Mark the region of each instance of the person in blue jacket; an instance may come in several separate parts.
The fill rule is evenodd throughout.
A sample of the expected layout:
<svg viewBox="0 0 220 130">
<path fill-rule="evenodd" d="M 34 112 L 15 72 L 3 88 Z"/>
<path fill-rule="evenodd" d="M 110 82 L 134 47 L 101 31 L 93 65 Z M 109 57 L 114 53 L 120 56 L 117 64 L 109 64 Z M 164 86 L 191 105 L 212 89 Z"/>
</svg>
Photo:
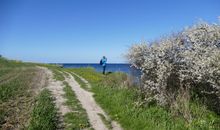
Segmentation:
<svg viewBox="0 0 220 130">
<path fill-rule="evenodd" d="M 105 74 L 106 67 L 107 61 L 107 59 L 104 55 L 100 62 L 100 65 L 104 66 L 103 67 L 103 74 Z"/>
</svg>

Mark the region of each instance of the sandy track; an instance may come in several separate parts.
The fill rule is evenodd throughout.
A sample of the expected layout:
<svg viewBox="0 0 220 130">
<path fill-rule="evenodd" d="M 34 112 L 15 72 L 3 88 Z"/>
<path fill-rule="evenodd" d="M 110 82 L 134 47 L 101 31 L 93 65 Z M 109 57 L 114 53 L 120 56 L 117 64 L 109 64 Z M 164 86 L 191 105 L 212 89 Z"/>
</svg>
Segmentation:
<svg viewBox="0 0 220 130">
<path fill-rule="evenodd" d="M 80 87 L 80 85 L 76 82 L 74 78 L 70 73 L 66 72 L 64 72 L 68 75 L 65 75 L 63 74 L 65 78 L 65 81 L 70 85 L 72 89 L 75 93 L 82 106 L 86 111 L 90 122 L 92 126 L 95 130 L 108 130 L 108 129 L 104 123 L 99 115 L 100 114 L 104 115 L 106 119 L 110 119 L 109 118 L 99 105 L 95 102 L 92 92 L 87 91 Z M 47 74 L 48 80 L 47 88 L 51 91 L 53 96 L 55 99 L 55 103 L 62 117 L 67 113 L 72 111 L 66 106 L 63 104 L 67 101 L 66 100 L 63 96 L 65 93 L 63 90 L 64 86 L 62 82 L 60 81 L 55 81 L 57 80 L 53 79 L 53 75 L 52 71 L 46 68 L 42 67 L 39 68 L 41 69 Z M 118 123 L 114 121 L 111 122 L 112 128 L 114 130 L 122 130 L 122 129 Z M 80 78 L 88 85 L 89 85 L 88 81 L 87 81 L 81 77 Z"/>
<path fill-rule="evenodd" d="M 77 97 L 81 103 L 83 107 L 86 111 L 88 115 L 89 120 L 92 126 L 95 130 L 108 130 L 108 129 L 103 122 L 98 114 L 102 114 L 103 115 L 108 119 L 108 117 L 98 104 L 95 101 L 93 97 L 93 93 L 87 91 L 81 88 L 79 84 L 75 81 L 74 77 L 70 74 L 69 73 L 68 79 L 66 76 L 66 81 L 68 82 L 72 89 L 75 93 Z M 112 123 L 113 130 L 122 130 L 122 129 L 119 124 L 114 121 Z M 85 79 L 84 80 L 85 82 Z"/>
<path fill-rule="evenodd" d="M 42 67 L 47 74 L 47 76 L 49 79 L 48 78 L 48 83 L 47 87 L 51 92 L 54 98 L 55 98 L 55 102 L 56 106 L 58 109 L 59 113 L 63 116 L 67 113 L 70 112 L 72 111 L 67 107 L 69 106 L 64 105 L 66 101 L 66 99 L 62 96 L 66 93 L 63 90 L 64 86 L 65 87 L 61 81 L 56 81 L 58 80 L 53 79 L 53 74 L 50 69 L 44 68 Z"/>
</svg>

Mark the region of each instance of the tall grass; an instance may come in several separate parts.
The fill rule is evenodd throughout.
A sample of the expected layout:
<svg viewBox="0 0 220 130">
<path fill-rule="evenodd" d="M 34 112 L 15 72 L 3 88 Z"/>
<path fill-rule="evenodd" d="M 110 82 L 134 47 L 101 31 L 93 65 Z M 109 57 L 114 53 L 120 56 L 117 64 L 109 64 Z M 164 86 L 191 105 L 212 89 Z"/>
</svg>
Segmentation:
<svg viewBox="0 0 220 130">
<path fill-rule="evenodd" d="M 37 103 L 35 105 L 32 113 L 31 118 L 30 124 L 28 128 L 30 130 L 54 130 L 58 128 L 58 124 L 57 123 L 58 119 L 57 114 L 57 109 L 55 108 L 55 104 L 53 103 L 53 99 L 49 90 L 45 89 L 40 93 L 40 94 L 37 99 Z"/>
<path fill-rule="evenodd" d="M 36 87 L 38 83 L 34 81 L 34 79 L 37 75 L 39 70 L 35 68 L 35 65 L 28 63 L 23 63 L 14 61 L 10 61 L 2 58 L 0 58 L 0 110 L 0 129 L 23 129 L 27 127 L 31 114 L 34 102 L 34 99 L 36 95 L 35 90 L 36 92 Z"/>
</svg>

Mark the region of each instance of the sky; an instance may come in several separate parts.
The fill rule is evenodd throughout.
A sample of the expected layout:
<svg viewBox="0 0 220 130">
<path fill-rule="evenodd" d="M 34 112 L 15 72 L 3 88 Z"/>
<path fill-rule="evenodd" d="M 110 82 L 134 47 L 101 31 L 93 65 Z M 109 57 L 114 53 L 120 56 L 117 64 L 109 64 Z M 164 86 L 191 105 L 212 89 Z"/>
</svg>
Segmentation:
<svg viewBox="0 0 220 130">
<path fill-rule="evenodd" d="M 181 31 L 184 27 L 192 25 L 201 19 L 210 23 L 217 23 L 220 15 L 220 0 L 0 0 L 0 54 L 6 58 L 32 62 L 55 63 L 98 63 L 102 56 L 106 56 L 109 63 L 127 63 L 125 56 L 128 50 L 131 45 L 145 41 L 152 41 L 162 36 L 175 32 Z"/>
</svg>

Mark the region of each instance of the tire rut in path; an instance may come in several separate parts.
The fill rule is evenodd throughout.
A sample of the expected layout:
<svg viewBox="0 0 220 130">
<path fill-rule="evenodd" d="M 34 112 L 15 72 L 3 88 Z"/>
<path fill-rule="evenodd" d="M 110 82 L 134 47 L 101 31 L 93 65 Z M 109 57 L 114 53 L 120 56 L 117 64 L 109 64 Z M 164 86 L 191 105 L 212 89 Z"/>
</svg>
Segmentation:
<svg viewBox="0 0 220 130">
<path fill-rule="evenodd" d="M 66 101 L 66 99 L 62 96 L 66 93 L 63 90 L 64 86 L 62 82 L 54 79 L 53 76 L 53 72 L 47 68 L 43 67 L 41 67 L 42 71 L 43 69 L 44 71 L 47 75 L 48 79 L 48 84 L 46 88 L 50 90 L 52 94 L 53 98 L 55 98 L 54 102 L 55 102 L 56 107 L 58 110 L 59 123 L 58 128 L 59 130 L 63 130 L 65 125 L 64 123 L 64 119 L 63 119 L 65 114 L 71 112 L 71 111 L 68 106 L 64 105 Z"/>
<path fill-rule="evenodd" d="M 104 115 L 106 119 L 110 119 L 108 117 L 98 104 L 95 101 L 93 97 L 93 93 L 85 90 L 82 88 L 80 86 L 75 80 L 73 76 L 69 73 L 67 74 L 70 76 L 66 77 L 66 80 L 71 87 L 72 89 L 75 93 L 77 97 L 81 103 L 83 107 L 86 111 L 88 115 L 89 120 L 92 126 L 95 130 L 109 130 L 103 122 L 99 115 L 100 114 Z M 111 124 L 113 128 L 111 129 L 116 130 L 122 130 L 121 126 L 116 122 L 114 121 L 113 120 Z M 85 79 L 84 80 L 85 82 Z"/>
</svg>

